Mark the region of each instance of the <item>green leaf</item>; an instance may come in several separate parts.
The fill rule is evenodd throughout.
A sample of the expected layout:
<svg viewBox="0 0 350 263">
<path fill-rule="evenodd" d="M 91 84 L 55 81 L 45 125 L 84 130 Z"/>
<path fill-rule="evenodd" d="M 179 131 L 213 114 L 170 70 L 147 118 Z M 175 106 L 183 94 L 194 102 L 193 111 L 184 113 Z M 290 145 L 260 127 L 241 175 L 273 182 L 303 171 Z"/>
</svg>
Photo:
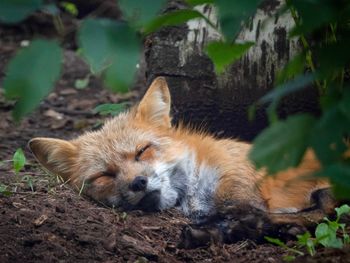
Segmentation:
<svg viewBox="0 0 350 263">
<path fill-rule="evenodd" d="M 12 192 L 8 190 L 8 186 L 0 183 L 0 194 L 1 194 L 7 197 L 12 195 Z"/>
<path fill-rule="evenodd" d="M 338 220 L 343 214 L 350 214 L 350 206 L 346 204 L 345 204 L 340 207 L 339 208 L 335 208 L 335 209 L 337 216 Z"/>
<path fill-rule="evenodd" d="M 219 74 L 223 72 L 227 66 L 231 64 L 237 60 L 243 55 L 247 52 L 247 50 L 255 43 L 251 42 L 247 42 L 242 44 L 231 44 L 226 42 L 222 42 L 218 41 L 219 42 L 211 42 L 206 46 L 205 50 L 210 59 L 212 60 L 215 66 L 216 72 Z"/>
<path fill-rule="evenodd" d="M 306 1 L 304 0 L 291 0 L 287 3 L 294 7 L 298 13 L 299 19 L 302 22 L 292 30 L 292 36 L 302 34 L 308 33 L 319 28 L 323 25 L 330 23 L 336 19 L 337 15 L 336 4 L 334 4 L 334 1 L 330 0 Z"/>
<path fill-rule="evenodd" d="M 130 28 L 127 24 L 121 23 L 106 19 L 86 19 L 83 23 L 79 33 L 79 40 L 81 44 L 83 57 L 84 56 L 91 66 L 93 72 L 98 73 L 104 72 L 104 77 L 106 85 L 114 91 L 124 92 L 127 91 L 133 80 L 140 54 L 140 41 L 135 31 Z"/>
<path fill-rule="evenodd" d="M 89 83 L 90 79 L 90 76 L 85 77 L 87 78 L 81 79 L 76 79 L 75 82 L 75 88 L 79 89 L 83 89 L 87 87 Z"/>
<path fill-rule="evenodd" d="M 23 20 L 36 10 L 40 8 L 43 4 L 43 0 L 1 0 L 0 3 L 0 21 L 11 24 L 20 22 Z"/>
<path fill-rule="evenodd" d="M 308 252 L 311 256 L 314 256 L 316 252 L 315 247 L 315 243 L 311 236 L 312 235 L 308 232 L 306 232 L 302 235 L 297 235 L 298 243 L 299 245 L 304 246 L 305 246 Z"/>
<path fill-rule="evenodd" d="M 60 6 L 61 6 L 69 13 L 74 16 L 77 16 L 78 14 L 78 10 L 75 4 L 70 2 L 62 1 L 64 2 L 60 2 Z"/>
<path fill-rule="evenodd" d="M 308 239 L 312 238 L 311 237 L 311 236 L 310 232 L 305 232 L 305 233 L 301 235 L 297 235 L 297 240 L 299 245 L 306 246 Z"/>
<path fill-rule="evenodd" d="M 339 105 L 339 109 L 343 115 L 344 114 L 348 119 L 349 122 L 350 120 L 350 89 L 346 89 L 343 94 L 343 99 L 340 101 Z"/>
<path fill-rule="evenodd" d="M 282 247 L 286 247 L 286 244 L 284 242 L 277 238 L 267 237 L 269 236 L 264 236 L 264 240 L 265 239 L 269 242 L 278 246 Z"/>
<path fill-rule="evenodd" d="M 118 104 L 102 104 L 97 106 L 93 111 L 102 115 L 107 115 L 109 114 L 113 116 L 116 115 L 122 111 L 125 110 L 126 106 L 126 103 L 120 103 Z"/>
<path fill-rule="evenodd" d="M 110 37 L 114 28 L 117 30 L 118 26 L 115 22 L 105 19 L 87 19 L 83 21 L 78 36 L 79 40 L 81 49 L 80 50 L 81 54 L 86 58 L 90 65 L 93 73 L 101 73 L 111 62 L 110 57 L 113 53 L 111 40 Z"/>
<path fill-rule="evenodd" d="M 316 155 L 323 165 L 327 165 L 339 161 L 343 158 L 343 154 L 347 147 L 342 137 L 347 134 L 350 130 L 350 123 L 347 117 L 340 111 L 338 107 L 334 107 L 324 112 L 321 118 L 317 123 L 314 128 L 313 132 L 314 136 L 312 136 L 310 143 L 311 147 L 315 150 Z"/>
<path fill-rule="evenodd" d="M 288 80 L 292 79 L 298 75 L 303 73 L 305 65 L 305 54 L 302 54 L 302 53 L 297 55 L 284 66 L 282 70 L 277 73 L 276 80 L 276 85 L 280 85 Z"/>
<path fill-rule="evenodd" d="M 212 4 L 216 1 L 212 0 L 185 0 L 186 3 L 192 6 L 207 4 Z"/>
<path fill-rule="evenodd" d="M 287 262 L 291 262 L 295 260 L 297 258 L 295 256 L 291 255 L 283 255 L 282 259 Z"/>
<path fill-rule="evenodd" d="M 221 28 L 222 31 L 227 40 L 230 41 L 234 40 L 241 29 L 242 23 L 246 21 L 249 17 L 253 16 L 256 11 L 258 6 L 262 1 L 260 0 L 244 0 L 246 1 L 238 0 L 216 0 L 215 2 L 218 9 L 218 15 Z"/>
<path fill-rule="evenodd" d="M 292 93 L 307 87 L 308 84 L 311 84 L 315 77 L 313 74 L 307 74 L 303 75 L 300 75 L 293 79 L 281 85 L 276 87 L 261 98 L 258 102 L 261 104 L 263 104 L 274 101 L 278 101 L 282 98 Z"/>
<path fill-rule="evenodd" d="M 321 171 L 317 172 L 313 175 L 321 177 L 326 177 L 330 179 L 334 188 L 334 192 L 337 198 L 346 199 L 350 197 L 350 165 L 339 163 L 335 163 L 324 167 Z"/>
<path fill-rule="evenodd" d="M 168 13 L 159 16 L 150 22 L 145 26 L 143 30 L 145 34 L 148 34 L 157 30 L 162 27 L 169 26 L 173 26 L 182 24 L 190 20 L 197 18 L 202 18 L 209 22 L 206 17 L 203 16 L 203 14 L 195 10 L 183 9 L 179 10 L 178 10 Z"/>
<path fill-rule="evenodd" d="M 151 21 L 155 17 L 159 14 L 160 10 L 164 7 L 167 1 L 165 0 L 150 0 L 146 1 L 134 0 L 118 0 L 118 4 L 121 9 L 123 14 L 128 21 L 134 26 L 139 28 L 145 25 Z"/>
<path fill-rule="evenodd" d="M 54 16 L 59 15 L 61 11 L 60 10 L 57 6 L 57 5 L 52 3 L 50 4 L 46 4 L 43 6 L 42 6 L 41 10 L 44 12 Z"/>
<path fill-rule="evenodd" d="M 336 229 L 335 229 L 327 224 L 325 223 L 321 223 L 316 227 L 315 234 L 315 235 L 319 243 L 323 245 L 324 247 L 341 248 L 343 247 L 343 243 L 342 243 L 341 239 L 337 238 L 336 233 Z"/>
<path fill-rule="evenodd" d="M 349 64 L 350 60 L 350 55 L 348 51 L 350 45 L 350 41 L 347 37 L 341 40 L 341 41 L 324 45 L 315 51 L 315 55 L 318 59 L 318 63 L 319 65 L 317 70 L 318 74 L 321 79 L 331 78 Z"/>
<path fill-rule="evenodd" d="M 62 50 L 56 42 L 47 40 L 34 40 L 29 46 L 19 51 L 6 67 L 6 76 L 4 80 L 3 85 L 5 92 L 5 97 L 8 99 L 16 99 L 17 102 L 13 111 L 14 120 L 18 120 L 33 110 L 40 102 L 52 89 L 55 81 L 58 79 L 60 72 L 62 60 Z"/>
<path fill-rule="evenodd" d="M 21 181 L 27 184 L 28 186 L 29 188 L 30 186 L 31 191 L 34 192 L 34 186 L 32 177 L 28 175 L 27 175 L 23 176 L 23 177 Z"/>
<path fill-rule="evenodd" d="M 288 120 L 276 122 L 262 132 L 254 141 L 253 147 L 249 155 L 250 159 L 254 162 L 257 168 L 266 167 L 269 173 L 272 174 L 284 169 L 297 166 L 301 160 L 307 147 L 309 138 L 312 135 L 310 131 L 315 123 L 314 117 L 306 114 L 300 114 L 289 117 Z"/>
<path fill-rule="evenodd" d="M 18 148 L 13 156 L 12 160 L 13 162 L 13 167 L 15 171 L 16 174 L 23 168 L 26 162 L 26 159 L 22 149 L 20 148 Z"/>
</svg>

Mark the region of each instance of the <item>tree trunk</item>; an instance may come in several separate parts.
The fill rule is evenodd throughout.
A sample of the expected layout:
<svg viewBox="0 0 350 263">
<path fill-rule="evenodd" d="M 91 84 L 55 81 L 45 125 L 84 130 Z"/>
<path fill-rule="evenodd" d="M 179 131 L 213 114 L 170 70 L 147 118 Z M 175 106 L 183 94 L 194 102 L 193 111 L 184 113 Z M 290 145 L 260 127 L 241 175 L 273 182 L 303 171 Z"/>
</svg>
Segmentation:
<svg viewBox="0 0 350 263">
<path fill-rule="evenodd" d="M 209 41 L 220 39 L 220 34 L 213 30 L 202 20 L 191 21 L 183 26 L 165 28 L 149 37 L 146 41 L 145 59 L 147 79 L 151 81 L 155 76 L 166 76 L 171 90 L 173 101 L 173 114 L 175 123 L 180 120 L 186 123 L 204 127 L 219 136 L 238 137 L 245 140 L 252 140 L 267 124 L 265 109 L 259 109 L 253 122 L 248 121 L 247 112 L 248 107 L 273 88 L 276 72 L 284 66 L 300 47 L 296 39 L 291 40 L 287 38 L 287 33 L 294 23 L 289 14 L 276 18 L 274 15 L 281 3 L 276 0 L 265 0 L 257 11 L 250 24 L 250 28 L 243 28 L 238 38 L 239 41 L 254 41 L 255 45 L 250 49 L 248 53 L 235 63 L 222 75 L 216 77 L 213 65 L 208 57 L 203 53 L 203 48 Z M 285 99 L 279 107 L 279 113 L 281 117 L 300 111 L 318 112 L 317 93 L 313 88 L 304 89 L 302 97 L 296 94 Z M 216 10 L 211 6 L 201 6 L 200 11 L 214 21 L 216 20 Z M 172 1 L 169 6 L 170 10 L 184 8 L 183 4 L 179 1 Z"/>
</svg>

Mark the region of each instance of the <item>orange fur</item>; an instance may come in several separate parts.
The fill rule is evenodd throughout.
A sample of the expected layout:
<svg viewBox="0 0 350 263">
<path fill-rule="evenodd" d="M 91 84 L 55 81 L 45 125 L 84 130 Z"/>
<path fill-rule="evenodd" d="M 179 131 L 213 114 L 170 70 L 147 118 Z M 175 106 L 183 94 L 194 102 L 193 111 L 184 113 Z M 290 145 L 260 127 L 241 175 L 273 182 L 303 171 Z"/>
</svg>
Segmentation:
<svg viewBox="0 0 350 263">
<path fill-rule="evenodd" d="M 170 96 L 165 79 L 157 78 L 152 84 L 140 104 L 129 112 L 121 114 L 115 118 L 108 121 L 101 130 L 94 132 L 88 132 L 71 141 L 45 138 L 36 138 L 30 141 L 30 147 L 39 162 L 47 169 L 55 174 L 61 175 L 67 181 L 81 189 L 85 182 L 90 183 L 84 193 L 99 201 L 112 200 L 117 203 L 125 200 L 132 204 L 137 204 L 146 195 L 140 191 L 134 192 L 130 191 L 130 185 L 138 176 L 152 177 L 155 169 L 160 169 L 159 163 L 166 166 L 177 162 L 190 151 L 195 157 L 195 172 L 198 176 L 198 169 L 212 168 L 217 178 L 217 186 L 213 185 L 215 193 L 213 197 L 216 205 L 220 205 L 226 202 L 235 201 L 248 203 L 271 212 L 278 212 L 290 209 L 298 211 L 310 206 L 310 196 L 313 191 L 331 186 L 327 181 L 309 177 L 311 173 L 321 168 L 313 153 L 309 149 L 299 167 L 289 169 L 272 177 L 266 177 L 265 171 L 257 171 L 247 157 L 251 147 L 250 144 L 231 139 L 217 139 L 202 132 L 198 132 L 182 127 L 172 128 L 170 122 Z M 149 144 L 150 146 L 141 153 L 138 151 Z M 135 158 L 139 155 L 140 159 Z"/>
</svg>

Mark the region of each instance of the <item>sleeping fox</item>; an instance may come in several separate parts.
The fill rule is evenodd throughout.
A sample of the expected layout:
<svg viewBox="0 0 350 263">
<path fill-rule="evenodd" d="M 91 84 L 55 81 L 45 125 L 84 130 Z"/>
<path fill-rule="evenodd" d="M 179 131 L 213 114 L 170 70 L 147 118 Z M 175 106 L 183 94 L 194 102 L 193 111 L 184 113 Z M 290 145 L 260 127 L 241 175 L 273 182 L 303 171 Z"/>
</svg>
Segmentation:
<svg viewBox="0 0 350 263">
<path fill-rule="evenodd" d="M 325 180 L 305 176 L 319 169 L 320 165 L 311 150 L 307 152 L 300 166 L 277 174 L 273 177 L 266 177 L 266 172 L 256 170 L 247 157 L 251 148 L 250 144 L 232 139 L 218 139 L 208 134 L 181 126 L 172 127 L 170 112 L 171 100 L 169 90 L 165 79 L 159 76 L 153 82 L 139 104 L 127 112 L 122 113 L 106 122 L 100 130 L 88 132 L 70 141 L 51 138 L 34 138 L 29 142 L 29 146 L 39 163 L 50 172 L 61 177 L 96 201 L 125 209 L 139 209 L 147 211 L 159 211 L 176 207 L 196 222 L 202 222 L 210 220 L 223 211 L 231 212 L 230 220 L 237 220 L 243 224 L 242 218 L 255 222 L 252 233 L 266 234 L 264 229 L 272 229 L 275 224 L 304 225 L 315 220 L 321 220 L 324 214 L 333 210 L 335 202 L 327 190 L 331 185 Z M 198 233 L 193 227 L 185 230 L 185 235 L 195 239 Z M 229 230 L 229 224 L 215 223 L 216 228 Z M 225 238 L 221 235 L 219 239 L 232 240 L 232 230 L 230 236 Z M 241 238 L 250 238 L 248 229 Z M 212 238 L 209 233 L 204 239 Z M 310 219 L 310 213 L 317 216 Z"/>
</svg>

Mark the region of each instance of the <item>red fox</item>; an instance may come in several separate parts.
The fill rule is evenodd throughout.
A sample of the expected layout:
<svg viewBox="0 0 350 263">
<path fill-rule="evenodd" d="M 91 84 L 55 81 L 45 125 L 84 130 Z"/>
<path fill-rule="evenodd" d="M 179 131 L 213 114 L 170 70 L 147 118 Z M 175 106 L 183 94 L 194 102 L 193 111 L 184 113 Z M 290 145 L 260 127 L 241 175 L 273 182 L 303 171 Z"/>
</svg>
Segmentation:
<svg viewBox="0 0 350 263">
<path fill-rule="evenodd" d="M 127 209 L 139 209 L 147 211 L 159 211 L 175 207 L 179 208 L 185 215 L 195 220 L 211 217 L 226 207 L 232 207 L 232 204 L 239 204 L 241 208 L 233 212 L 245 210 L 241 207 L 249 207 L 266 215 L 269 221 L 277 223 L 295 223 L 296 216 L 314 206 L 313 195 L 317 190 L 330 188 L 330 184 L 326 180 L 304 176 L 319 169 L 320 165 L 311 150 L 307 152 L 300 166 L 280 173 L 272 177 L 266 177 L 265 171 L 257 171 L 247 157 L 252 145 L 232 139 L 218 139 L 210 135 L 180 126 L 172 127 L 170 112 L 171 100 L 169 90 L 165 79 L 159 76 L 153 82 L 139 104 L 127 112 L 122 113 L 106 122 L 100 130 L 88 132 L 70 141 L 51 138 L 34 138 L 28 143 L 39 163 L 50 172 L 61 177 L 93 199 L 106 204 Z M 333 209 L 335 204 L 332 202 L 327 212 Z M 303 220 L 297 223 L 303 224 Z"/>
</svg>

